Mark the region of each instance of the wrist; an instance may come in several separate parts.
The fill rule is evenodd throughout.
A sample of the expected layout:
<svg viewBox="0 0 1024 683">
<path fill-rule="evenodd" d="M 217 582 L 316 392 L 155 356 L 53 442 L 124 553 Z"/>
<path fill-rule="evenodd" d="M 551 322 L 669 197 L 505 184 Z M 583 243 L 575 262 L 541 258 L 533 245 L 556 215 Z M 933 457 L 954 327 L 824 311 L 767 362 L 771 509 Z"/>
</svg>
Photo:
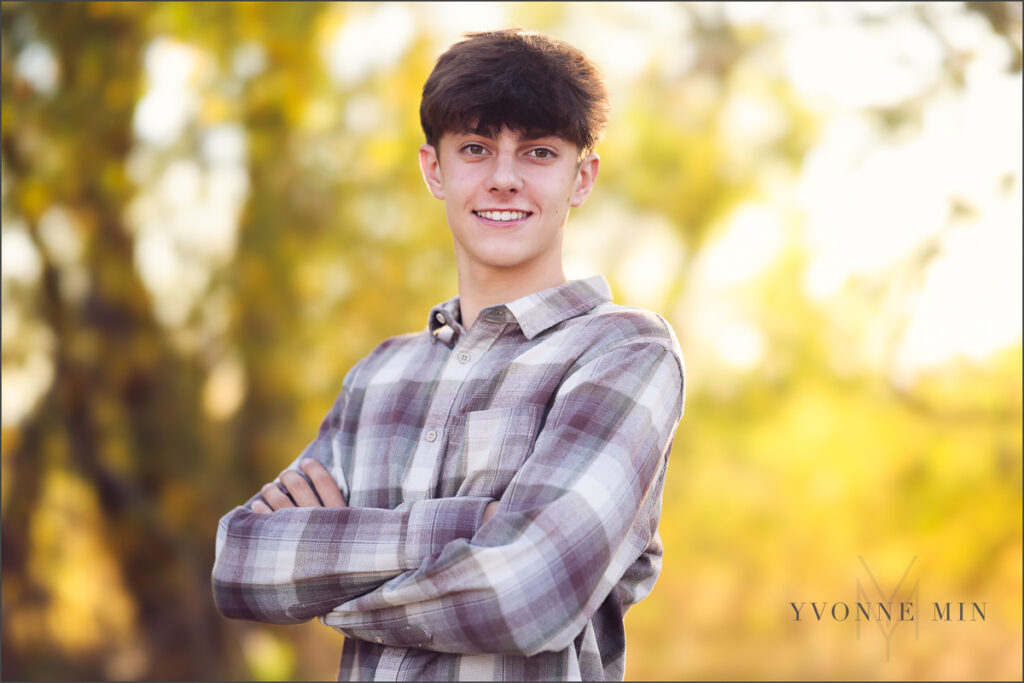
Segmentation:
<svg viewBox="0 0 1024 683">
<path fill-rule="evenodd" d="M 490 501 L 485 508 L 482 519 L 482 523 L 485 523 L 491 519 L 497 511 L 498 505 L 498 501 Z"/>
</svg>

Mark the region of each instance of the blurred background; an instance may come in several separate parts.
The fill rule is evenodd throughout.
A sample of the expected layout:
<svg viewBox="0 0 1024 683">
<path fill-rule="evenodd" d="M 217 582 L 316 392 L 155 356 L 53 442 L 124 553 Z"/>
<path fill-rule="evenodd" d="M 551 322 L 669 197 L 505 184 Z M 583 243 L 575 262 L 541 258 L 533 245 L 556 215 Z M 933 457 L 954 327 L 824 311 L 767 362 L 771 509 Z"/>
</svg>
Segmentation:
<svg viewBox="0 0 1024 683">
<path fill-rule="evenodd" d="M 285 467 L 314 435 L 348 368 L 386 336 L 423 329 L 430 306 L 457 293 L 455 269 L 443 208 L 423 187 L 417 164 L 419 95 L 434 60 L 466 31 L 520 26 L 549 33 L 582 48 L 606 73 L 613 107 L 597 190 L 569 222 L 566 251 L 569 277 L 606 273 L 618 302 L 658 310 L 673 323 L 687 359 L 688 402 L 671 457 L 661 530 L 666 547 L 663 572 L 652 595 L 628 614 L 628 679 L 1021 678 L 1022 107 L 1020 3 L 2 3 L 2 674 L 7 679 L 334 679 L 342 637 L 317 623 L 280 627 L 223 620 L 213 608 L 209 581 L 217 519 Z M 795 621 L 791 603 L 877 600 L 868 573 L 885 593 L 917 582 L 921 619 L 888 633 L 833 619 Z M 984 603 L 985 620 L 933 622 L 931 602 Z"/>
</svg>

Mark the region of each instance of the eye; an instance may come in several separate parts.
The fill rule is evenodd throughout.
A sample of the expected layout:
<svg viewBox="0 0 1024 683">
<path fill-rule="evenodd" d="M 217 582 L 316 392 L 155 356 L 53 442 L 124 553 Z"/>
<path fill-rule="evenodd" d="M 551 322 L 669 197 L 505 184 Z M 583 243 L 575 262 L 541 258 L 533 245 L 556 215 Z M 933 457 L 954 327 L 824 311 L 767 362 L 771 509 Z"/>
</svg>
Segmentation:
<svg viewBox="0 0 1024 683">
<path fill-rule="evenodd" d="M 531 150 L 528 154 L 539 160 L 546 160 L 553 159 L 557 156 L 554 151 L 547 148 L 538 148 Z"/>
<path fill-rule="evenodd" d="M 472 156 L 477 156 L 481 155 L 486 151 L 482 145 L 474 143 L 471 143 L 464 146 L 462 150 Z"/>
</svg>

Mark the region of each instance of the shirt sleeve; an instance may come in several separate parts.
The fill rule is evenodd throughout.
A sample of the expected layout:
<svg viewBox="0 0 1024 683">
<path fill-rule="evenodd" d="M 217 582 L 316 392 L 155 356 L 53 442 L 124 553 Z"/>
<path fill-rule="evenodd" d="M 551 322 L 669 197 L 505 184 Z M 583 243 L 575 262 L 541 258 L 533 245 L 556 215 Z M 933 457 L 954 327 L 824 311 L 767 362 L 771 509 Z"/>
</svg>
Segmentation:
<svg viewBox="0 0 1024 683">
<path fill-rule="evenodd" d="M 380 586 L 384 582 L 408 570 L 419 567 L 425 559 L 454 540 L 469 538 L 480 526 L 485 507 L 492 499 L 479 496 L 416 501 L 391 509 L 353 507 L 345 508 L 285 508 L 270 514 L 255 514 L 250 507 L 258 495 L 223 516 L 218 525 L 212 583 L 214 602 L 223 616 L 282 624 L 298 623 L 324 614 L 333 607 Z M 347 402 L 351 372 L 336 402 L 321 425 L 318 435 L 289 467 L 294 468 L 303 457 L 315 457 L 330 470 L 347 500 L 348 488 L 334 452 L 338 446 L 339 423 Z"/>
<path fill-rule="evenodd" d="M 532 453 L 501 497 L 498 512 L 470 538 L 458 538 L 425 559 L 420 566 L 391 579 L 373 591 L 339 605 L 321 619 L 347 636 L 384 644 L 459 653 L 533 654 L 566 649 L 656 535 L 666 460 L 683 405 L 683 370 L 680 357 L 666 342 L 628 341 L 589 361 L 568 376 L 556 394 Z"/>
</svg>

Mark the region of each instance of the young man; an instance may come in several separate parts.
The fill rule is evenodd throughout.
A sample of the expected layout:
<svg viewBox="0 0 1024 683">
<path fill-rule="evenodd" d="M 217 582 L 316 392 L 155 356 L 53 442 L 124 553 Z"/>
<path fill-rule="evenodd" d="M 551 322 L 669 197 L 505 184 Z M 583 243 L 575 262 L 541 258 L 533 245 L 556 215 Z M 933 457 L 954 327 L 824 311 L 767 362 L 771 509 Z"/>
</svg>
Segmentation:
<svg viewBox="0 0 1024 683">
<path fill-rule="evenodd" d="M 317 437 L 278 479 L 220 521 L 213 578 L 215 602 L 225 616 L 292 624 L 317 617 L 346 636 L 338 679 L 461 680 L 622 679 L 624 672 L 624 613 L 650 591 L 660 569 L 661 545 L 657 530 L 667 457 L 683 403 L 683 367 L 676 337 L 661 316 L 613 304 L 603 277 L 567 282 L 562 267 L 562 236 L 569 210 L 587 200 L 600 166 L 594 147 L 606 120 L 607 98 L 597 70 L 577 49 L 539 35 L 511 30 L 474 34 L 442 55 L 424 87 L 420 114 L 427 141 L 418 154 L 428 190 L 444 202 L 458 265 L 459 295 L 431 309 L 426 330 L 386 340 L 352 368 Z"/>
</svg>

